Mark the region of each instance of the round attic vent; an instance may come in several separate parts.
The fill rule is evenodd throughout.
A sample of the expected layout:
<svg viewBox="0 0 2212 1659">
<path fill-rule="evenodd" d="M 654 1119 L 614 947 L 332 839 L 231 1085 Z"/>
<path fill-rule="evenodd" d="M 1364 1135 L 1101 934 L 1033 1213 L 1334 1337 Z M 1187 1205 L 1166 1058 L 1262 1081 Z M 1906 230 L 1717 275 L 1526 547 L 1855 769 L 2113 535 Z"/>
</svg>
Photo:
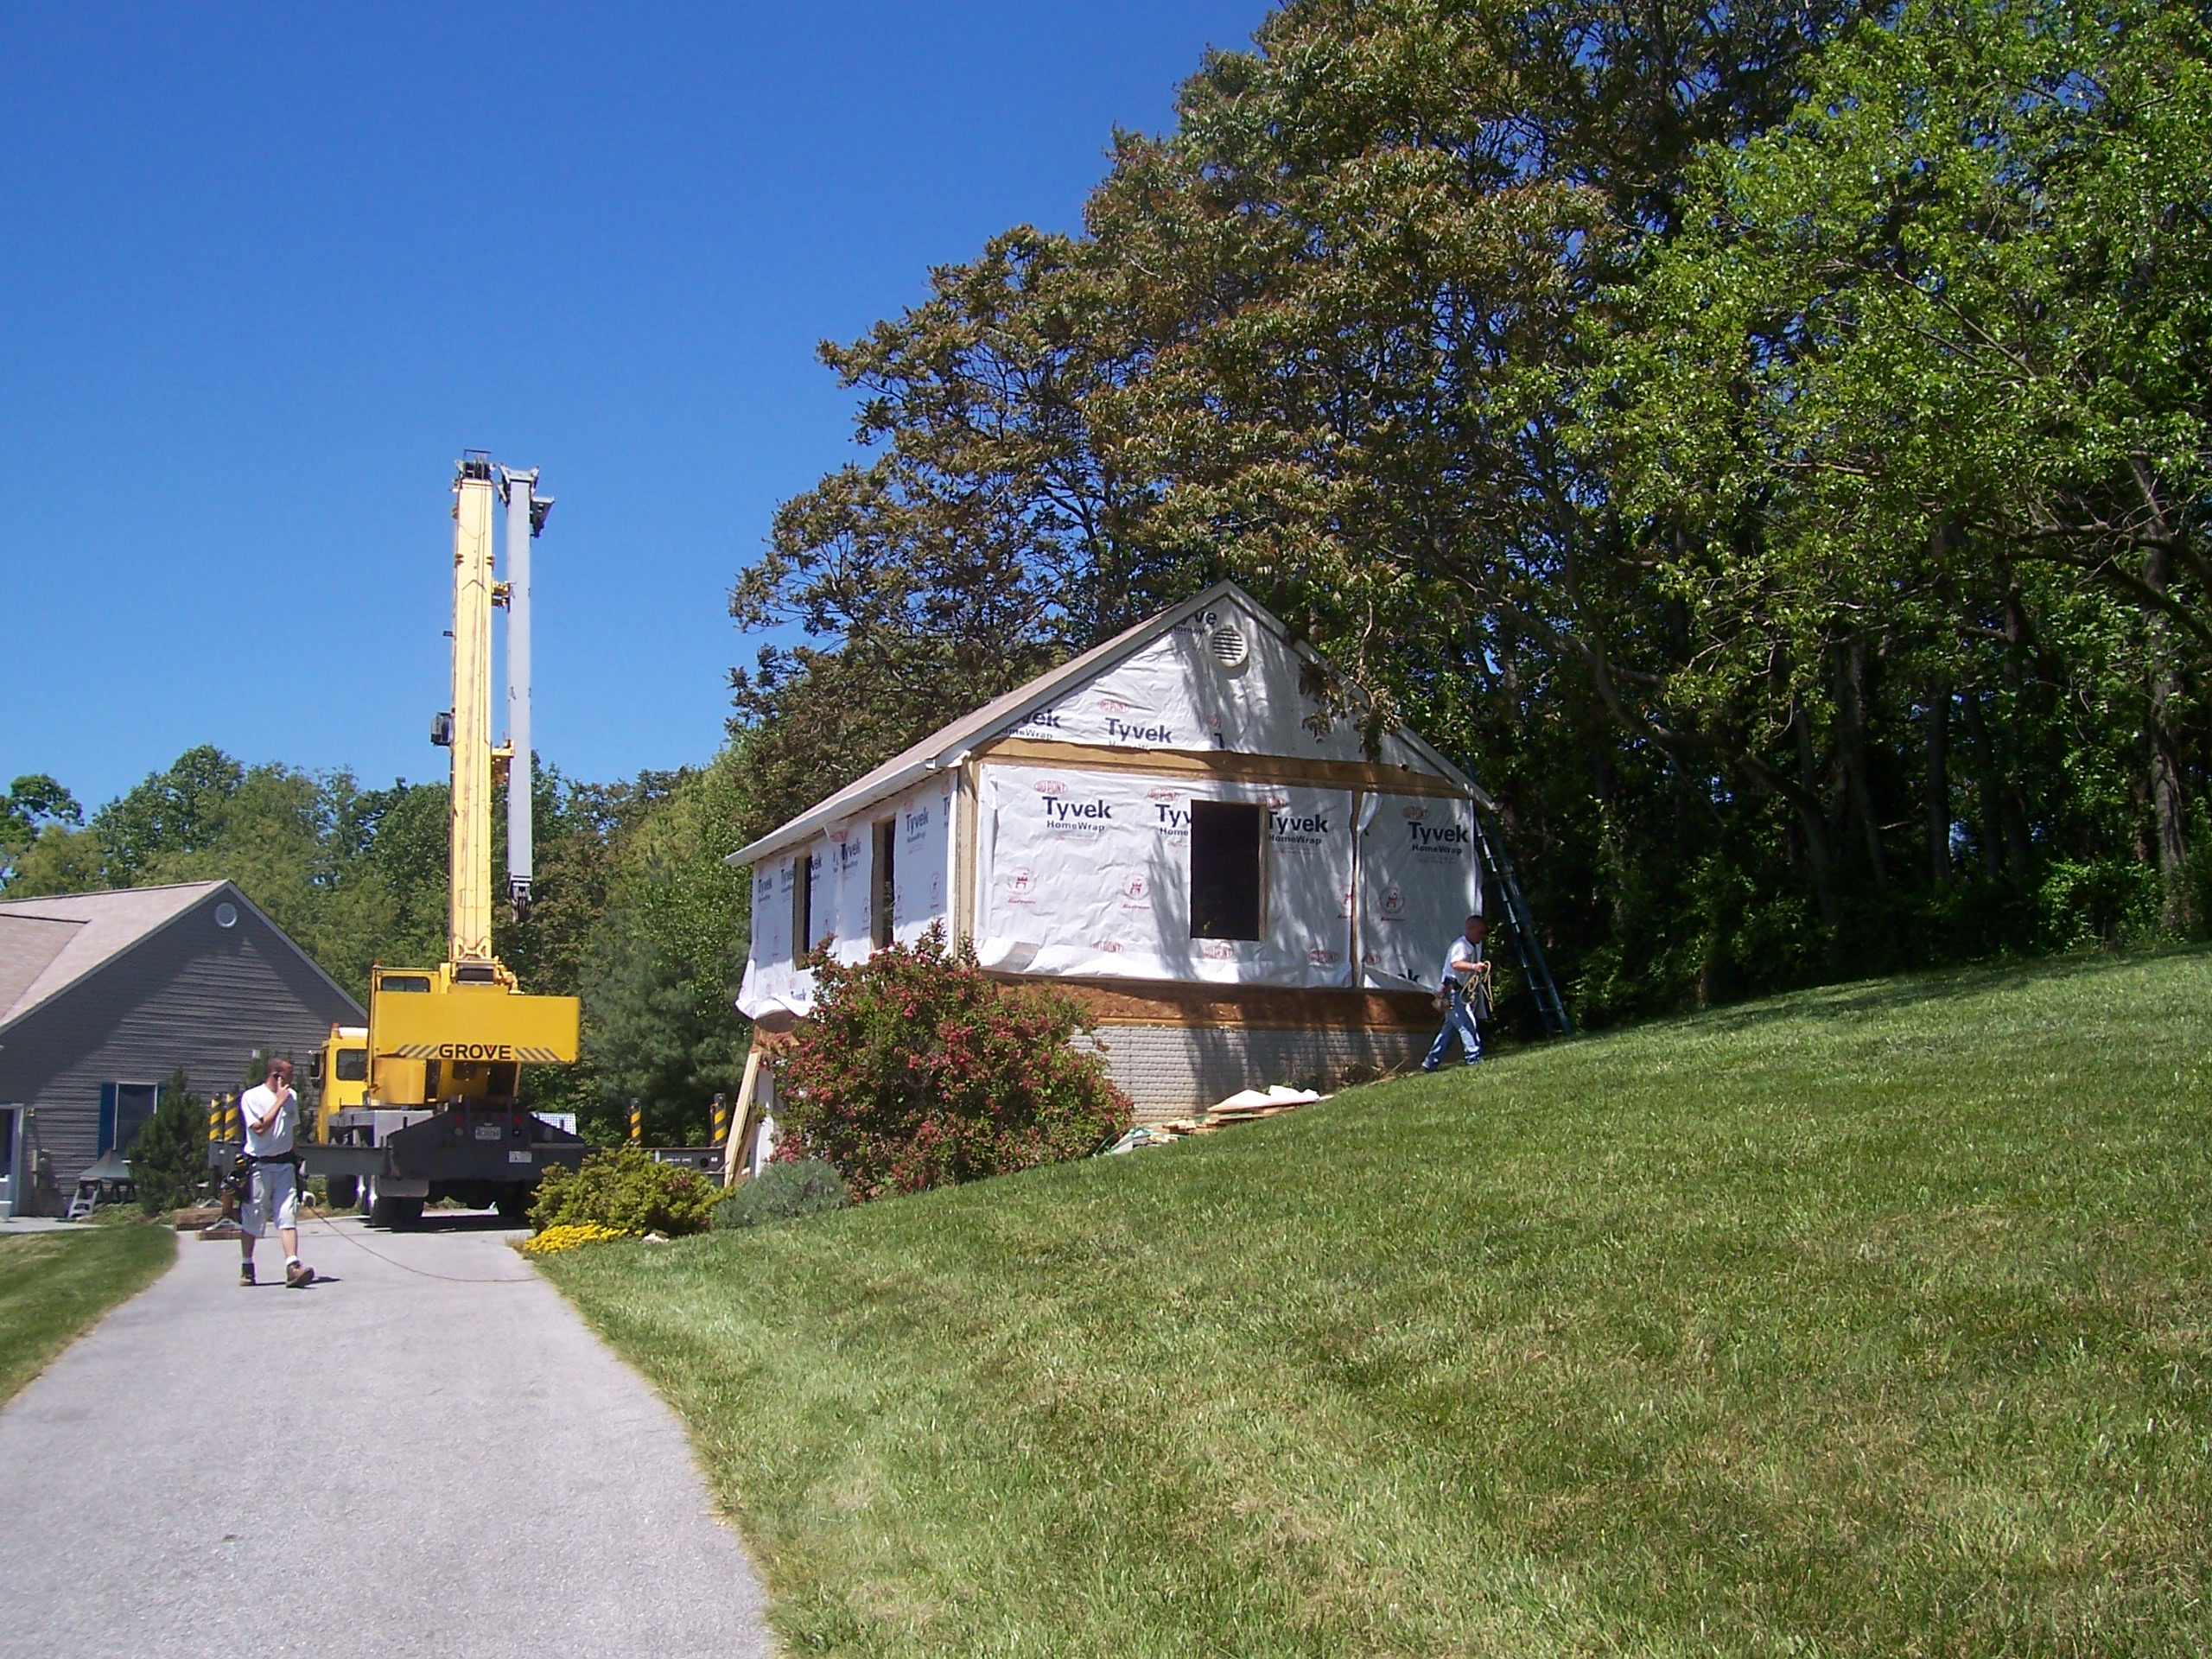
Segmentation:
<svg viewBox="0 0 2212 1659">
<path fill-rule="evenodd" d="M 235 906 L 226 900 L 219 904 L 213 910 L 213 918 L 219 926 L 226 929 L 235 926 L 238 919 L 238 912 Z"/>
<path fill-rule="evenodd" d="M 1249 645 L 1243 631 L 1232 621 L 1224 621 L 1213 630 L 1209 637 L 1209 646 L 1217 661 L 1224 668 L 1236 669 L 1245 662 L 1249 654 Z"/>
</svg>

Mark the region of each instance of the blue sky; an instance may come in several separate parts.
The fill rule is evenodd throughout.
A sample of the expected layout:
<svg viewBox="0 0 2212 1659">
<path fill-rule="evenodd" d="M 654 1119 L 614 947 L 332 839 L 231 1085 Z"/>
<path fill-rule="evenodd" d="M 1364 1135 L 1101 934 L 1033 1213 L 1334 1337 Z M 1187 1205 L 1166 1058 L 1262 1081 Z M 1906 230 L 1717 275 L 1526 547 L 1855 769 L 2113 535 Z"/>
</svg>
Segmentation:
<svg viewBox="0 0 2212 1659">
<path fill-rule="evenodd" d="M 922 296 L 928 266 L 968 257 L 992 232 L 1021 222 L 1073 231 L 1116 125 L 1160 131 L 1205 46 L 1243 47 L 1268 8 L 1250 0 L 1028 5 L 965 3 L 707 8 L 10 7 L 0 17 L 0 594 L 7 654 L 0 778 L 48 771 L 93 807 L 197 742 L 319 770 L 347 765 L 370 784 L 443 775 L 429 717 L 446 703 L 452 461 L 465 447 L 541 471 L 557 504 L 535 563 L 537 749 L 573 777 L 607 779 L 707 758 L 721 738 L 728 668 L 753 655 L 725 614 L 731 577 L 760 550 L 774 505 L 850 455 L 849 402 L 813 357 L 818 339 L 853 337 Z"/>
</svg>

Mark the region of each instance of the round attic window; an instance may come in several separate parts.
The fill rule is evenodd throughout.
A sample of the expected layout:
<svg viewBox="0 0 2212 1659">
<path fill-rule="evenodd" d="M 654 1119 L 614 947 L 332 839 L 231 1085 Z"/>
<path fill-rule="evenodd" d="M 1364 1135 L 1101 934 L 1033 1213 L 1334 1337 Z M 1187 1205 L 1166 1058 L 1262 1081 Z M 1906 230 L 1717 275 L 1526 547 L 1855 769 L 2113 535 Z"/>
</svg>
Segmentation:
<svg viewBox="0 0 2212 1659">
<path fill-rule="evenodd" d="M 232 904 L 226 901 L 218 905 L 213 910 L 213 918 L 219 926 L 226 929 L 233 927 L 238 921 L 238 911 Z"/>
<path fill-rule="evenodd" d="M 1224 668 L 1232 670 L 1242 666 L 1249 656 L 1249 645 L 1242 630 L 1233 621 L 1223 621 L 1209 636 L 1209 647 L 1217 662 Z"/>
</svg>

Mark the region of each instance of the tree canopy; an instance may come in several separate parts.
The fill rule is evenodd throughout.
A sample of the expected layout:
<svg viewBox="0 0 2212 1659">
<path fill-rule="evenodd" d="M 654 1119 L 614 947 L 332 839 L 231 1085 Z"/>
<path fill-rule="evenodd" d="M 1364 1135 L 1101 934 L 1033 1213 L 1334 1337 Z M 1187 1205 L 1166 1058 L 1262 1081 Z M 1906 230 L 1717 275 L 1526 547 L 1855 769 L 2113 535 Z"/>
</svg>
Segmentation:
<svg viewBox="0 0 2212 1659">
<path fill-rule="evenodd" d="M 2146 0 L 1599 6 L 1586 0 L 1292 0 L 1243 51 L 1210 54 L 1182 87 L 1171 133 L 1119 133 L 1078 236 L 1014 226 L 930 276 L 920 302 L 822 357 L 856 399 L 857 456 L 785 502 L 730 597 L 741 628 L 797 625 L 805 639 L 734 671 L 729 747 L 699 768 L 601 785 L 538 772 L 538 905 L 496 941 L 531 987 L 586 999 L 588 1065 L 531 1083 L 610 1132 L 633 1096 L 660 1136 L 703 1133 L 706 1095 L 729 1086 L 747 1038 L 730 1004 L 746 950 L 747 884 L 721 858 L 948 720 L 1217 579 L 1234 575 L 1321 650 L 1361 705 L 1417 727 L 1487 785 L 1578 1017 L 1596 1023 L 1820 979 L 2204 925 L 2212 880 L 2203 679 L 2212 652 L 2212 468 L 2206 443 L 2212 315 L 2212 42 L 2202 10 Z M 228 874 L 349 986 L 375 957 L 436 959 L 444 924 L 445 790 L 242 763 L 203 747 L 86 817 L 54 779 L 19 778 L 0 804 L 0 854 L 9 893 Z"/>
</svg>

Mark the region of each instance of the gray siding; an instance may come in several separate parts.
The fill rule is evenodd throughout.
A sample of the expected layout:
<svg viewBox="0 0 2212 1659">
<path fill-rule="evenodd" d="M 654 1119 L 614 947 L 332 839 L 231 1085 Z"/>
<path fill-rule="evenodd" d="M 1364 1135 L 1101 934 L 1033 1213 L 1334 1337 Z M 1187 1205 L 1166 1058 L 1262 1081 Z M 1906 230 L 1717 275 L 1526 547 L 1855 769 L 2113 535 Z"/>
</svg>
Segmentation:
<svg viewBox="0 0 2212 1659">
<path fill-rule="evenodd" d="M 303 1063 L 335 1023 L 359 1024 L 365 1015 L 249 906 L 239 904 L 236 926 L 220 929 L 212 916 L 217 902 L 235 893 L 219 889 L 168 925 L 94 971 L 0 1035 L 0 1103 L 30 1104 L 36 1114 L 27 1128 L 29 1149 L 49 1154 L 54 1180 L 64 1194 L 97 1155 L 103 1082 L 164 1082 L 180 1065 L 201 1095 L 240 1084 L 254 1048 L 274 1048 Z"/>
</svg>

